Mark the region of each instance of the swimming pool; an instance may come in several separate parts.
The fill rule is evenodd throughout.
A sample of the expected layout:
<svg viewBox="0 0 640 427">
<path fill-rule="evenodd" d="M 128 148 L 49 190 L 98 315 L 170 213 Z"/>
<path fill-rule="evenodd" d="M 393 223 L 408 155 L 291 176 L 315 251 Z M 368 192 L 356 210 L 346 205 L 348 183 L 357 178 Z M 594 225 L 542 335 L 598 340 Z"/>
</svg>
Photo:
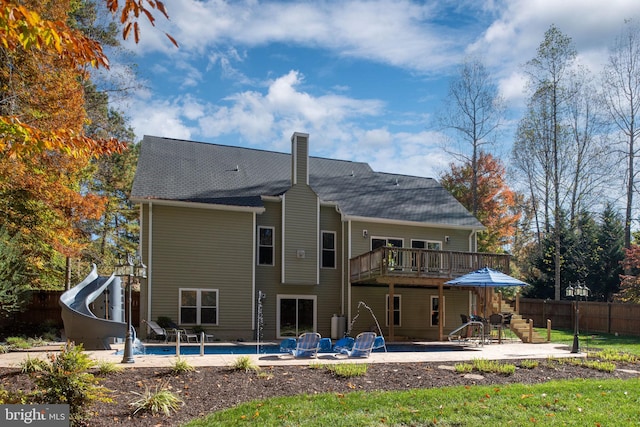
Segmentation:
<svg viewBox="0 0 640 427">
<path fill-rule="evenodd" d="M 209 344 L 204 346 L 204 355 L 219 355 L 226 354 L 237 355 L 260 354 L 283 354 L 279 344 L 261 344 L 257 350 L 256 344 L 241 343 L 235 344 Z M 387 352 L 429 352 L 460 351 L 465 349 L 461 346 L 447 345 L 434 345 L 405 343 L 407 344 L 386 344 Z M 134 347 L 134 354 L 139 355 L 159 355 L 172 356 L 176 354 L 176 349 L 175 345 L 139 345 Z M 201 349 L 200 345 L 187 345 L 180 345 L 180 355 L 199 355 Z M 384 348 L 373 349 L 374 353 L 385 352 Z M 332 351 L 321 351 L 318 353 L 332 353 Z M 116 353 L 122 354 L 121 350 Z"/>
</svg>

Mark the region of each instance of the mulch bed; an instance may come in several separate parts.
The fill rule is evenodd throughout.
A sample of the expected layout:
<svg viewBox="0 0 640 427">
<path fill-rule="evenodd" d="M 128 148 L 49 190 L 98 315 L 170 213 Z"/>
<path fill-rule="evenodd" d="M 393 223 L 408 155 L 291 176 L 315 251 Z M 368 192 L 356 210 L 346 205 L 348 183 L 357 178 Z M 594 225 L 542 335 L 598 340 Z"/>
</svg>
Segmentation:
<svg viewBox="0 0 640 427">
<path fill-rule="evenodd" d="M 170 368 L 128 368 L 122 372 L 112 373 L 105 376 L 101 384 L 112 391 L 113 403 L 97 403 L 91 407 L 92 416 L 87 424 L 93 427 L 120 425 L 135 426 L 176 426 L 189 420 L 245 402 L 279 396 L 330 392 L 345 393 L 356 391 L 395 390 L 441 387 L 459 385 L 496 385 L 512 383 L 535 384 L 557 379 L 584 378 L 625 378 L 638 377 L 638 373 L 624 372 L 621 368 L 640 370 L 640 365 L 622 366 L 611 374 L 580 366 L 548 360 L 541 360 L 538 367 L 531 369 L 517 368 L 514 375 L 482 374 L 481 378 L 459 374 L 452 370 L 454 363 L 425 363 L 369 364 L 367 374 L 361 377 L 340 378 L 328 370 L 305 366 L 284 366 L 262 367 L 260 376 L 255 372 L 235 371 L 228 367 L 199 367 L 196 371 L 177 375 L 172 374 Z M 139 414 L 132 416 L 131 402 L 139 396 L 134 394 L 144 392 L 147 387 L 152 389 L 167 388 L 180 395 L 184 403 L 180 410 L 169 417 L 162 415 Z M 22 374 L 16 368 L 0 368 L 0 385 L 7 390 L 32 390 L 34 386 L 30 375 Z M 508 361 L 515 364 L 519 367 L 519 361 Z"/>
</svg>

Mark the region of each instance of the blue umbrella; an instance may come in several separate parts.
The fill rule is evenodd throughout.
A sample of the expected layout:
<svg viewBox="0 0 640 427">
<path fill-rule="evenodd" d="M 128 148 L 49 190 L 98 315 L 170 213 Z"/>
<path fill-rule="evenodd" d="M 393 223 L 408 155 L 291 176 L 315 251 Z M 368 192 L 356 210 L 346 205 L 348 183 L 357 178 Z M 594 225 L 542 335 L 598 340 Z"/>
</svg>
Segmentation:
<svg viewBox="0 0 640 427">
<path fill-rule="evenodd" d="M 526 286 L 528 284 L 501 272 L 487 267 L 483 268 L 444 283 L 446 284 L 457 286 L 472 286 L 495 287 L 520 286 Z"/>
<path fill-rule="evenodd" d="M 470 286 L 485 287 L 485 306 L 483 309 L 484 314 L 486 317 L 486 287 L 493 287 L 524 286 L 528 286 L 528 284 L 501 272 L 487 267 L 483 268 L 444 283 L 453 286 Z"/>
</svg>

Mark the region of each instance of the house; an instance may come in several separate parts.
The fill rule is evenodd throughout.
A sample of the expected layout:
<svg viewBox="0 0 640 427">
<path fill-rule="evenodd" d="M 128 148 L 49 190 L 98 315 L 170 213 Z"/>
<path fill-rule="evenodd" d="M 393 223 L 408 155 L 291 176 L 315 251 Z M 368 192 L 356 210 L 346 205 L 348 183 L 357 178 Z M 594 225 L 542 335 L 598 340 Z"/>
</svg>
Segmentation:
<svg viewBox="0 0 640 427">
<path fill-rule="evenodd" d="M 405 337 L 439 341 L 460 324 L 460 315 L 476 311 L 478 296 L 471 289 L 449 288 L 444 281 L 486 265 L 508 270 L 508 255 L 476 254 L 476 233 L 485 227 L 434 179 L 373 171 L 367 163 L 309 157 L 309 134 L 294 133 L 291 139 L 291 154 L 150 136 L 144 137 L 130 199 L 140 207 L 141 232 L 140 253 L 148 268 L 147 280 L 141 290 L 141 317 L 150 321 L 166 315 L 185 328 L 200 325 L 221 340 L 276 340 L 310 330 L 336 338 L 352 326 L 351 334 L 379 327 L 391 339 Z"/>
</svg>

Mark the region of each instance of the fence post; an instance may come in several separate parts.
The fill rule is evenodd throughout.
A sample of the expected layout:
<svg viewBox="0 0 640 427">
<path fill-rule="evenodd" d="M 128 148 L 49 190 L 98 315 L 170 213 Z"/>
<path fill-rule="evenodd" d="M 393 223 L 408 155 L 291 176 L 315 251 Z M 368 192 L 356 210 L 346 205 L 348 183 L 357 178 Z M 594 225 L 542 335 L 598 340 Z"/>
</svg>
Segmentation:
<svg viewBox="0 0 640 427">
<path fill-rule="evenodd" d="M 550 342 L 551 340 L 551 320 L 549 319 L 547 319 L 547 342 Z"/>
<path fill-rule="evenodd" d="M 533 337 L 533 319 L 529 319 L 529 338 L 528 342 L 531 343 L 532 343 Z"/>
</svg>

